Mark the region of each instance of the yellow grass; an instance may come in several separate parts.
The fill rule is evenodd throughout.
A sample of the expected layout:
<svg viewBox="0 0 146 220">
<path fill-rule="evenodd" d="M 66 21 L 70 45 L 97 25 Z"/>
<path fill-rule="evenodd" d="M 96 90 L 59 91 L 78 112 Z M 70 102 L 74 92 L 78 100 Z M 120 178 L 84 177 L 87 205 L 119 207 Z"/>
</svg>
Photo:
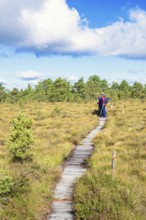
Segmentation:
<svg viewBox="0 0 146 220">
<path fill-rule="evenodd" d="M 77 219 L 95 219 L 97 220 L 102 219 L 123 220 L 121 219 L 132 220 L 146 220 L 146 145 L 146 102 L 142 102 L 139 100 L 134 100 L 132 101 L 128 101 L 115 103 L 113 108 L 108 110 L 108 118 L 104 130 L 94 139 L 95 147 L 95 151 L 89 162 L 90 166 L 89 172 L 78 182 L 75 194 L 76 208 L 76 213 Z M 113 174 L 111 166 L 112 160 L 112 153 L 114 149 L 116 152 L 116 168 Z M 94 205 L 94 209 L 88 213 L 87 210 L 92 208 Z M 90 206 L 91 198 L 92 193 L 92 206 Z M 82 192 L 79 190 L 82 189 Z"/>
<path fill-rule="evenodd" d="M 8 169 L 14 180 L 16 189 L 11 198 L 7 198 L 6 204 L 0 204 L 0 219 L 9 220 L 22 220 L 43 219 L 43 216 L 49 212 L 52 195 L 55 182 L 59 179 L 61 172 L 60 168 L 66 158 L 73 148 L 75 144 L 79 143 L 82 138 L 92 129 L 98 124 L 97 116 L 91 113 L 98 107 L 93 103 L 82 103 L 78 104 L 72 103 L 34 103 L 21 106 L 23 105 L 1 104 L 0 107 L 0 167 Z M 12 119 L 18 116 L 20 112 L 24 113 L 27 117 L 32 119 L 33 124 L 32 131 L 35 142 L 32 146 L 33 157 L 32 161 L 21 164 L 11 162 L 11 158 L 6 148 L 6 143 L 9 136 L 11 123 Z"/>
</svg>

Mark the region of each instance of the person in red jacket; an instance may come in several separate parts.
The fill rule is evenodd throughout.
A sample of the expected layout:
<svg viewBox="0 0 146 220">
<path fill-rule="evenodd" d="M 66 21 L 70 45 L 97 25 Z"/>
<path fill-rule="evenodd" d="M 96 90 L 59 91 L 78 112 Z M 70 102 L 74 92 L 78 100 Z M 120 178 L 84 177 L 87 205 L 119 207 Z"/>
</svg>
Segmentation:
<svg viewBox="0 0 146 220">
<path fill-rule="evenodd" d="M 103 92 L 100 96 L 99 98 L 98 96 L 98 100 L 99 112 L 99 116 L 101 117 L 105 117 L 105 119 L 107 115 L 106 114 L 106 105 L 108 102 L 109 98 L 106 98 L 106 97 Z"/>
</svg>

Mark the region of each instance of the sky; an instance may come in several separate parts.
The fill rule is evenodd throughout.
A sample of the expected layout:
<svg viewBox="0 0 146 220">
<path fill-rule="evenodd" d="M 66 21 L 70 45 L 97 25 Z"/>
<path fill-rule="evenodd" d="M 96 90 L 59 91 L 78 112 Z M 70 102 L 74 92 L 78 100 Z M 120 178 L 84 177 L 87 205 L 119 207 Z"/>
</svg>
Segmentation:
<svg viewBox="0 0 146 220">
<path fill-rule="evenodd" d="M 120 82 L 125 79 L 131 84 L 137 81 L 146 84 L 146 1 L 140 0 L 56 0 L 0 0 L 0 83 L 9 89 L 16 88 L 26 88 L 28 84 L 34 86 L 40 81 L 49 78 L 53 80 L 59 77 L 66 79 L 72 83 L 77 82 L 82 76 L 86 81 L 92 75 L 97 75 L 102 79 L 106 79 L 110 84 L 114 81 Z"/>
</svg>

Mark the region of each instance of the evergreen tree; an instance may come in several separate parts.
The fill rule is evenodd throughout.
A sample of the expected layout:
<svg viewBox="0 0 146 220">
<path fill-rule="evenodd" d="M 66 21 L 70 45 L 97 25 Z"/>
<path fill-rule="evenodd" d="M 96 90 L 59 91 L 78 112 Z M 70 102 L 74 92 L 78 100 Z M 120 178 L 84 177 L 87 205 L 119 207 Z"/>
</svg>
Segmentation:
<svg viewBox="0 0 146 220">
<path fill-rule="evenodd" d="M 31 127 L 32 123 L 31 120 L 26 118 L 23 114 L 19 114 L 19 116 L 15 119 L 12 122 L 11 132 L 8 141 L 7 146 L 9 150 L 12 155 L 12 159 L 15 160 L 22 161 L 32 157 L 32 155 L 30 149 L 30 145 L 34 142 L 33 139 L 31 131 Z"/>
<path fill-rule="evenodd" d="M 53 96 L 53 81 L 51 79 L 47 79 L 42 81 L 42 85 L 45 95 L 47 101 L 51 101 L 51 100 Z"/>
<path fill-rule="evenodd" d="M 97 95 L 102 92 L 103 92 L 102 90 L 103 88 L 101 86 L 101 81 L 99 76 L 95 75 L 91 76 L 90 76 L 86 84 L 87 84 L 87 90 L 88 98 L 89 100 L 96 99 Z"/>
<path fill-rule="evenodd" d="M 118 82 L 113 82 L 111 86 L 111 89 L 117 91 L 118 91 L 120 86 L 119 86 Z"/>
<path fill-rule="evenodd" d="M 43 85 L 42 81 L 41 81 L 35 86 L 35 90 L 34 95 L 36 100 L 39 101 L 47 101 L 47 99 Z"/>
<path fill-rule="evenodd" d="M 51 101 L 56 101 L 60 102 L 65 101 L 65 102 L 70 100 L 71 85 L 70 84 L 66 79 L 57 78 L 54 82 L 53 85 L 53 95 Z"/>
<path fill-rule="evenodd" d="M 146 95 L 146 86 L 143 86 L 140 82 L 135 82 L 134 85 L 129 85 L 127 81 L 123 80 L 119 85 L 117 82 L 113 82 L 110 88 L 108 82 L 104 79 L 100 79 L 99 75 L 92 75 L 85 83 L 83 76 L 76 82 L 73 85 L 68 81 L 66 79 L 58 78 L 54 81 L 48 79 L 41 81 L 36 85 L 34 89 L 29 85 L 26 89 L 17 90 L 19 89 L 14 88 L 8 92 L 2 84 L 0 84 L 0 102 L 8 101 L 14 103 L 19 102 L 22 106 L 27 101 L 34 101 L 32 100 L 41 101 L 59 102 L 76 101 L 86 101 L 95 100 L 98 95 L 102 92 L 106 93 L 106 95 L 114 99 L 140 98 L 144 98 Z"/>
<path fill-rule="evenodd" d="M 129 98 L 131 95 L 131 88 L 127 81 L 125 80 L 124 80 L 120 83 L 119 88 L 120 92 L 119 92 L 118 96 L 119 94 L 119 98 Z"/>
<path fill-rule="evenodd" d="M 103 91 L 101 92 L 107 93 L 109 89 L 109 85 L 107 81 L 108 80 L 103 79 L 105 80 L 100 80 L 100 89 Z"/>
<path fill-rule="evenodd" d="M 120 87 L 118 83 L 119 82 L 114 82 L 111 84 L 110 91 L 110 97 L 112 97 L 112 100 L 118 100 L 119 96 L 120 97 L 119 93 L 120 93 L 119 87 Z"/>
<path fill-rule="evenodd" d="M 145 83 L 143 90 L 144 88 L 143 93 L 145 99 L 146 97 L 146 85 Z"/>
<path fill-rule="evenodd" d="M 15 103 L 19 100 L 20 96 L 19 97 L 20 94 L 18 89 L 17 88 L 13 88 L 9 93 L 9 99 L 11 103 Z"/>
<path fill-rule="evenodd" d="M 0 83 L 0 102 L 4 102 L 6 100 L 6 96 L 7 96 L 5 87 Z"/>
<path fill-rule="evenodd" d="M 84 100 L 86 96 L 86 85 L 82 76 L 78 81 L 74 84 L 73 89 L 75 97 L 76 102 L 77 101 Z"/>
<path fill-rule="evenodd" d="M 142 84 L 138 82 L 135 82 L 132 88 L 132 98 L 140 98 L 144 96 L 144 88 Z"/>
<path fill-rule="evenodd" d="M 27 101 L 29 100 L 30 101 L 34 100 L 34 90 L 29 83 L 27 87 L 23 92 L 23 99 Z"/>
</svg>

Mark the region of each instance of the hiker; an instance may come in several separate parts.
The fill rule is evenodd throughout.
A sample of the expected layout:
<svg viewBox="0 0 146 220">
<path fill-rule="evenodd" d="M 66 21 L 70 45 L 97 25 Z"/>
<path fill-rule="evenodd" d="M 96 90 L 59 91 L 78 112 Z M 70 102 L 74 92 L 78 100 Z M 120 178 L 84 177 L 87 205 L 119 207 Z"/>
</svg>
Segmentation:
<svg viewBox="0 0 146 220">
<path fill-rule="evenodd" d="M 107 97 L 103 94 L 105 93 L 101 93 L 100 97 L 98 97 L 98 101 L 99 111 L 99 117 L 105 117 L 106 119 L 106 105 L 108 102 L 109 98 L 105 98 Z"/>
</svg>

